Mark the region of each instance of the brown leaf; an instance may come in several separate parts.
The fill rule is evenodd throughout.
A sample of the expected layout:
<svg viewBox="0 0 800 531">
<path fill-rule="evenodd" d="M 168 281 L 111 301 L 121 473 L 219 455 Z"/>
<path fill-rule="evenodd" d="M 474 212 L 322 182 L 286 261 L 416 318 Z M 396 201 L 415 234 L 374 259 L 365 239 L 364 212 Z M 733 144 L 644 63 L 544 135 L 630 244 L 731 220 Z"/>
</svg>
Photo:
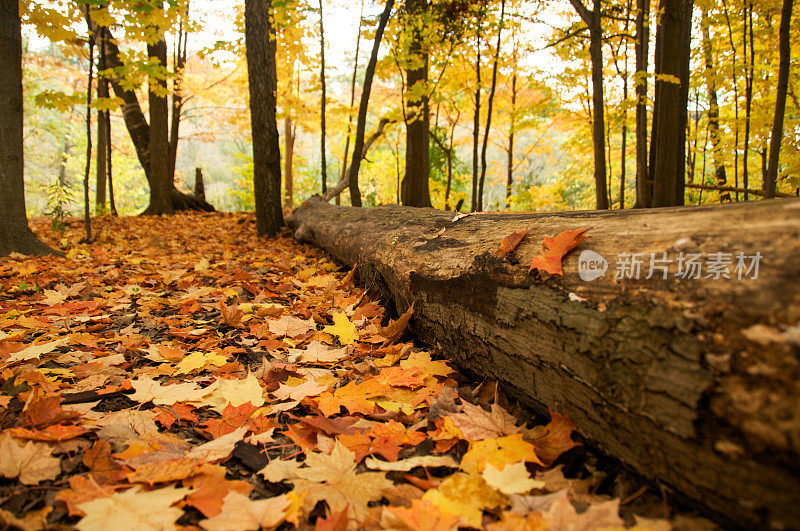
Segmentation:
<svg viewBox="0 0 800 531">
<path fill-rule="evenodd" d="M 515 250 L 520 244 L 528 232 L 530 226 L 526 226 L 524 230 L 519 232 L 513 232 L 505 237 L 501 242 L 499 248 L 495 251 L 495 255 L 502 255 L 509 254 Z"/>
</svg>

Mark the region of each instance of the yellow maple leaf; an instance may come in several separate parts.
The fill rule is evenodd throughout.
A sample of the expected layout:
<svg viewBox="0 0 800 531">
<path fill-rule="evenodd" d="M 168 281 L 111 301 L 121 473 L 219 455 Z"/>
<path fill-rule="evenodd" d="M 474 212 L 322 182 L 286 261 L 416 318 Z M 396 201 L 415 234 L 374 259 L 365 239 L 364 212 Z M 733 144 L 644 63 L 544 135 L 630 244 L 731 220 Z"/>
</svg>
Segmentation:
<svg viewBox="0 0 800 531">
<path fill-rule="evenodd" d="M 457 473 L 444 480 L 438 488 L 429 490 L 423 495 L 422 500 L 430 502 L 437 506 L 444 515 L 460 516 L 465 521 L 465 525 L 477 528 L 482 528 L 482 513 L 484 509 L 491 509 L 498 506 L 504 507 L 508 504 L 505 497 L 487 484 L 479 475 Z"/>
<path fill-rule="evenodd" d="M 534 446 L 523 440 L 522 434 L 516 434 L 496 439 L 487 439 L 479 441 L 471 441 L 469 449 L 462 459 L 461 467 L 465 472 L 482 473 L 488 463 L 498 469 L 502 469 L 505 465 L 522 461 L 531 462 L 544 466 L 536 455 Z"/>
<path fill-rule="evenodd" d="M 227 363 L 227 358 L 219 354 L 196 352 L 184 357 L 177 366 L 174 374 L 188 374 L 200 370 L 204 370 L 210 366 L 221 367 Z"/>
<path fill-rule="evenodd" d="M 358 337 L 355 324 L 342 312 L 337 312 L 332 317 L 335 324 L 324 327 L 324 332 L 337 336 L 341 344 L 348 345 L 352 344 L 356 341 Z"/>
<path fill-rule="evenodd" d="M 229 404 L 235 407 L 238 407 L 248 402 L 257 407 L 264 405 L 263 390 L 257 378 L 252 373 L 248 373 L 247 377 L 242 380 L 238 380 L 218 379 L 211 385 L 205 389 L 204 397 L 202 401 L 202 405 L 207 405 L 216 411 L 221 414 Z"/>
</svg>

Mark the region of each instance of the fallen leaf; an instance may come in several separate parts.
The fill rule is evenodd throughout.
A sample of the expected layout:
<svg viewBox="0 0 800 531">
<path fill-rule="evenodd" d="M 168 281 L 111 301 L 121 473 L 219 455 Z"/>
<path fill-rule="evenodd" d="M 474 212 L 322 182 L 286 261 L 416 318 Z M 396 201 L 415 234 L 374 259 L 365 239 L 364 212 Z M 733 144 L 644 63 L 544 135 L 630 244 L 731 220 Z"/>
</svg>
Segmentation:
<svg viewBox="0 0 800 531">
<path fill-rule="evenodd" d="M 374 458 L 367 458 L 365 462 L 366 467 L 370 469 L 385 471 L 409 471 L 417 467 L 433 468 L 438 467 L 458 468 L 459 464 L 451 456 L 436 456 L 424 455 L 405 459 L 393 462 L 382 461 Z"/>
<path fill-rule="evenodd" d="M 529 227 L 526 227 L 523 231 L 517 232 L 513 232 L 505 237 L 501 242 L 497 250 L 495 251 L 495 255 L 502 255 L 509 254 L 517 248 L 527 234 Z"/>
<path fill-rule="evenodd" d="M 460 430 L 465 438 L 472 440 L 492 439 L 514 434 L 520 431 L 516 426 L 516 419 L 500 406 L 492 403 L 491 412 L 486 411 L 481 407 L 465 402 L 461 405 L 462 413 L 453 413 L 448 415 L 454 426 Z"/>
<path fill-rule="evenodd" d="M 51 456 L 52 450 L 48 444 L 29 442 L 22 446 L 13 439 L 10 434 L 4 433 L 0 438 L 0 476 L 8 478 L 18 478 L 21 483 L 28 485 L 35 485 L 43 481 L 53 480 L 61 473 L 60 460 Z"/>
<path fill-rule="evenodd" d="M 533 489 L 544 488 L 545 482 L 531 479 L 530 475 L 526 469 L 524 460 L 513 464 L 507 464 L 500 470 L 494 467 L 491 463 L 487 463 L 482 475 L 487 484 L 505 494 L 521 494 L 526 493 Z"/>
<path fill-rule="evenodd" d="M 312 330 L 316 329 L 316 323 L 311 319 L 306 321 L 290 316 L 284 316 L 275 320 L 270 320 L 267 322 L 270 332 L 280 337 L 296 337 L 307 333 Z"/>
<path fill-rule="evenodd" d="M 14 363 L 19 361 L 38 360 L 42 355 L 47 354 L 62 346 L 66 345 L 68 342 L 68 338 L 61 338 L 51 342 L 36 345 L 32 345 L 22 350 L 11 355 L 5 362 L 8 363 Z"/>
<path fill-rule="evenodd" d="M 577 230 L 567 230 L 561 233 L 555 238 L 545 238 L 543 245 L 543 253 L 534 257 L 529 270 L 537 269 L 548 273 L 552 275 L 559 275 L 563 276 L 562 261 L 566 254 L 579 245 L 585 238 L 581 235 L 589 229 L 581 229 Z"/>
<path fill-rule="evenodd" d="M 457 473 L 445 479 L 438 488 L 429 490 L 423 495 L 422 500 L 436 505 L 442 514 L 463 518 L 464 524 L 472 527 L 481 528 L 483 510 L 506 506 L 507 502 L 504 496 L 500 494 L 491 487 L 479 476 L 461 473 Z"/>
<path fill-rule="evenodd" d="M 188 489 L 178 488 L 165 488 L 147 491 L 135 488 L 121 493 L 114 493 L 109 497 L 92 500 L 78 505 L 78 509 L 84 512 L 86 516 L 76 524 L 76 528 L 82 531 L 107 531 L 111 529 L 135 529 L 145 531 L 160 531 L 174 528 L 176 520 L 183 514 L 183 510 L 172 506 L 189 493 Z"/>
<path fill-rule="evenodd" d="M 233 451 L 236 444 L 243 439 L 248 430 L 248 427 L 242 427 L 234 431 L 211 441 L 193 448 L 186 456 L 186 458 L 199 460 L 211 463 L 227 459 Z"/>
<path fill-rule="evenodd" d="M 286 513 L 290 503 L 288 498 L 284 495 L 261 500 L 251 500 L 248 496 L 232 490 L 225 496 L 220 513 L 212 518 L 201 521 L 202 527 L 210 531 L 218 531 L 271 529 L 276 527 L 286 519 Z"/>
<path fill-rule="evenodd" d="M 355 342 L 358 337 L 355 324 L 342 312 L 337 312 L 332 315 L 334 323 L 333 325 L 326 326 L 323 331 L 330 334 L 338 337 L 341 344 L 344 345 L 349 345 Z"/>
<path fill-rule="evenodd" d="M 522 434 L 517 434 L 496 439 L 488 439 L 471 442 L 469 449 L 462 459 L 461 468 L 466 471 L 478 473 L 482 472 L 487 464 L 491 464 L 497 468 L 501 468 L 508 464 L 524 461 L 544 466 L 536 455 L 534 446 L 522 439 Z"/>
<path fill-rule="evenodd" d="M 450 531 L 458 529 L 464 522 L 461 516 L 452 514 L 445 514 L 440 507 L 428 500 L 412 500 L 410 508 L 400 507 L 384 507 L 382 514 L 381 523 L 381 528 L 402 531 Z"/>
</svg>

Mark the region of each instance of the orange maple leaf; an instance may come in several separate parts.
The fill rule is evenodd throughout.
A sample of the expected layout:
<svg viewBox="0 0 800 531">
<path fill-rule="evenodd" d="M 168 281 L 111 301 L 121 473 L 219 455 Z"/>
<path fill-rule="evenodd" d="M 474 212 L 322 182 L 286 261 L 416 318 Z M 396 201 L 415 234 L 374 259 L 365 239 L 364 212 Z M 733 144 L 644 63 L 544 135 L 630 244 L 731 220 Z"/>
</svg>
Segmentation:
<svg viewBox="0 0 800 531">
<path fill-rule="evenodd" d="M 59 442 L 75 438 L 87 433 L 88 429 L 78 426 L 51 425 L 41 430 L 32 430 L 24 428 L 12 428 L 5 431 L 16 438 L 21 439 L 46 442 Z"/>
<path fill-rule="evenodd" d="M 579 229 L 574 231 L 566 230 L 554 238 L 545 238 L 543 245 L 543 253 L 533 258 L 529 271 L 536 269 L 546 272 L 552 275 L 559 275 L 563 276 L 562 261 L 565 255 L 586 239 L 581 235 L 589 229 Z"/>
<path fill-rule="evenodd" d="M 504 255 L 509 254 L 515 250 L 520 244 L 528 232 L 530 226 L 526 226 L 524 230 L 519 232 L 513 232 L 505 237 L 501 242 L 499 248 L 495 251 L 495 255 Z"/>
<path fill-rule="evenodd" d="M 223 411 L 221 418 L 208 420 L 203 425 L 206 431 L 215 439 L 219 437 L 230 433 L 245 425 L 250 420 L 252 415 L 258 408 L 254 406 L 248 401 L 240 406 L 236 407 L 229 404 Z"/>
</svg>

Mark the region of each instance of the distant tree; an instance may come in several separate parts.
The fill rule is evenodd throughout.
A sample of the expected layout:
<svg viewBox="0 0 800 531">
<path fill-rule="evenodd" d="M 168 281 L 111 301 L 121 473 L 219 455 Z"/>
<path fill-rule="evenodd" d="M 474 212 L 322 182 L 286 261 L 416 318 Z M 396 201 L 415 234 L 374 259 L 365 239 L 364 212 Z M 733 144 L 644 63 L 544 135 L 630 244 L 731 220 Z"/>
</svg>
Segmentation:
<svg viewBox="0 0 800 531">
<path fill-rule="evenodd" d="M 791 56 L 791 37 L 790 33 L 793 4 L 793 0 L 783 0 L 781 15 L 780 34 L 780 60 L 775 109 L 767 170 L 763 183 L 763 190 L 766 198 L 775 197 L 778 172 L 778 166 L 784 126 L 784 119 L 789 79 Z"/>
<path fill-rule="evenodd" d="M 357 120 L 356 135 L 354 142 L 353 154 L 347 177 L 351 198 L 352 205 L 358 207 L 362 206 L 361 196 L 358 184 L 358 175 L 365 144 L 365 137 L 367 113 L 374 75 L 377 64 L 379 51 L 384 32 L 389 20 L 395 0 L 387 0 L 384 10 L 380 18 L 373 43 L 373 47 L 366 71 Z"/>
<path fill-rule="evenodd" d="M 320 22 L 319 20 L 320 36 L 320 54 L 321 58 L 320 71 L 321 92 L 320 109 L 320 116 L 321 134 L 320 138 L 321 176 L 321 190 L 324 195 L 327 190 L 327 177 L 326 142 L 326 95 L 327 93 L 325 68 L 325 45 L 324 22 L 323 1 L 319 0 Z"/>
<path fill-rule="evenodd" d="M 605 134 L 603 64 L 602 41 L 603 43 L 601 0 L 594 0 L 591 12 L 581 0 L 569 0 L 582 20 L 589 27 L 590 41 L 590 53 L 592 68 L 591 78 L 593 95 L 592 106 L 593 139 L 594 151 L 594 174 L 597 209 L 609 209 L 609 199 L 607 191 L 607 176 L 605 152 Z"/>
<path fill-rule="evenodd" d="M 281 161 L 276 114 L 276 91 L 277 87 L 276 58 L 276 44 L 274 32 L 269 17 L 269 12 L 272 8 L 272 0 L 245 0 L 245 31 L 246 55 L 248 71 L 254 166 L 254 187 L 258 235 L 274 235 L 284 224 L 281 206 Z"/>
<path fill-rule="evenodd" d="M 15 252 L 31 255 L 50 254 L 54 251 L 41 242 L 29 228 L 25 207 L 24 178 L 22 60 L 21 26 L 18 0 L 0 0 L 0 70 L 3 74 L 0 78 L 0 191 L 0 257 Z"/>
</svg>

